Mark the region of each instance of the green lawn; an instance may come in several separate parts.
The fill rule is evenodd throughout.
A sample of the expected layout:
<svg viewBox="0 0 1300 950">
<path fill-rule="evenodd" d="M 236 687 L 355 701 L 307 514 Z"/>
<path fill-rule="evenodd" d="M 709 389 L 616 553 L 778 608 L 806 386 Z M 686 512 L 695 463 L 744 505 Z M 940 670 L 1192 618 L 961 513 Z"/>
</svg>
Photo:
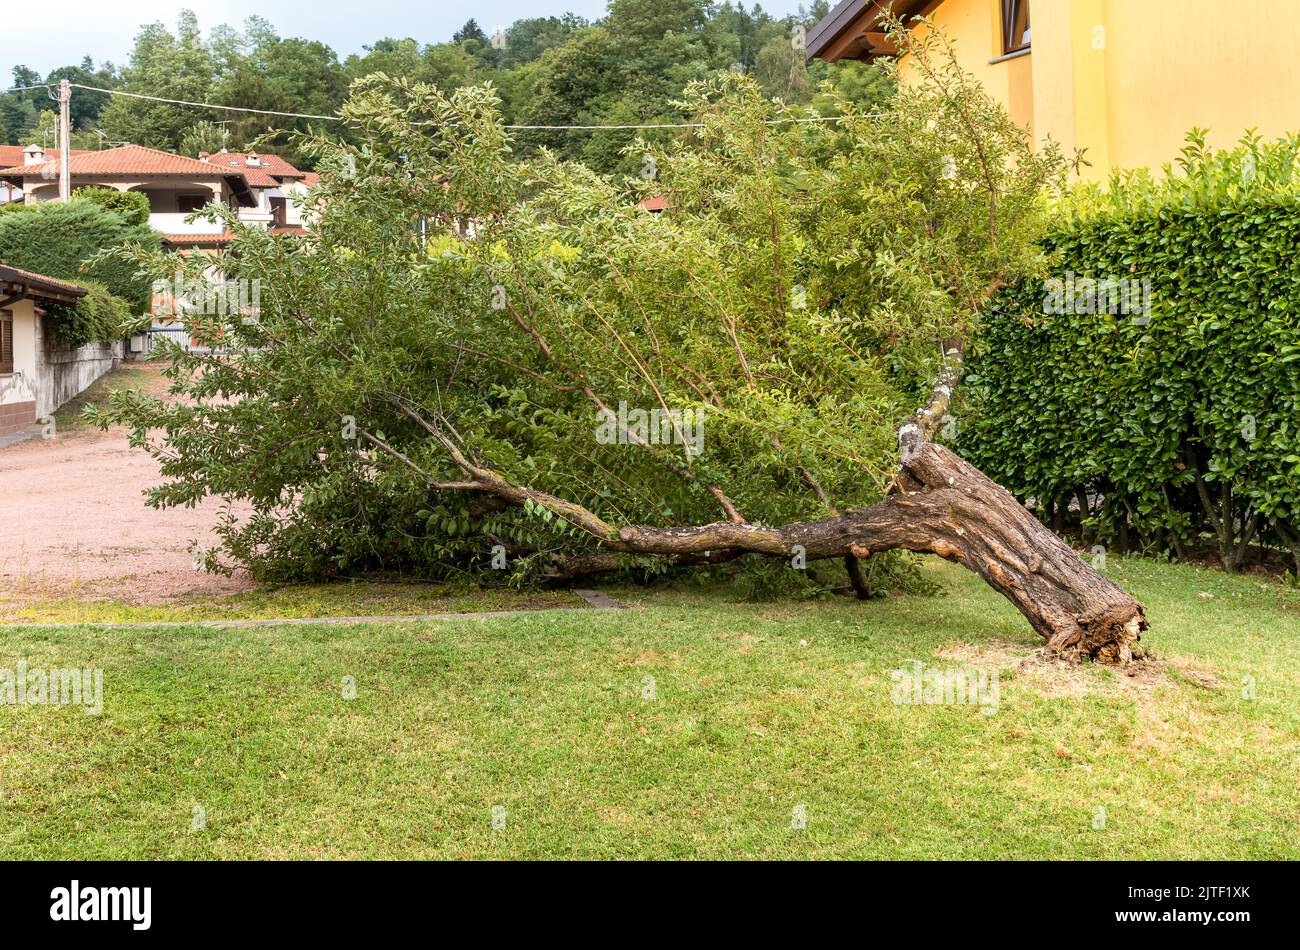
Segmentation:
<svg viewBox="0 0 1300 950">
<path fill-rule="evenodd" d="M 159 603 L 140 603 L 113 597 L 80 598 L 71 596 L 52 598 L 27 595 L 0 596 L 0 625 L 165 622 L 212 620 L 278 619 L 301 617 L 367 617 L 584 606 L 584 600 L 568 592 L 547 590 L 484 589 L 472 584 L 403 584 L 360 581 L 334 584 L 286 584 L 221 595 L 187 595 Z"/>
<path fill-rule="evenodd" d="M 936 562 L 927 568 L 945 594 L 871 602 L 736 604 L 721 593 L 617 591 L 631 609 L 379 625 L 137 630 L 0 628 L 0 666 L 92 666 L 104 669 L 104 711 L 98 718 L 71 707 L 0 707 L 0 853 L 11 858 L 544 858 L 806 858 L 1300 858 L 1300 594 L 1272 582 L 1128 560 L 1110 570 L 1147 604 L 1154 629 L 1145 641 L 1157 656 L 1132 677 L 1094 666 L 1068 668 L 1031 659 L 1038 641 L 1009 606 L 957 568 Z M 1001 671 L 1000 705 L 994 716 L 968 705 L 894 705 L 889 672 L 914 658 L 941 667 L 981 667 Z M 795 806 L 806 808 L 806 828 L 791 828 Z M 344 676 L 356 677 L 356 698 L 341 695 Z M 205 809 L 206 829 L 192 828 L 195 806 Z M 493 828 L 493 806 L 503 806 L 504 828 Z M 1246 676 L 1254 678 L 1254 699 L 1242 695 Z"/>
</svg>

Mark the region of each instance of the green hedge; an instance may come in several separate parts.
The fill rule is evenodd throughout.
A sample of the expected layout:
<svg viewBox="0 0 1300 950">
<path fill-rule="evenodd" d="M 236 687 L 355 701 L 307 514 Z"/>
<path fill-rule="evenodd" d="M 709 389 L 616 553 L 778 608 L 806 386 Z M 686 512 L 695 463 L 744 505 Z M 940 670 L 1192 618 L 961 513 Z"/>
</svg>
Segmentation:
<svg viewBox="0 0 1300 950">
<path fill-rule="evenodd" d="M 60 342 L 73 347 L 92 342 L 109 342 L 118 339 L 139 328 L 141 319 L 123 299 L 113 295 L 101 284 L 82 280 L 81 285 L 89 292 L 73 305 L 57 307 L 51 311 L 54 328 Z"/>
<path fill-rule="evenodd" d="M 1300 574 L 1300 197 L 1296 137 L 1265 145 L 1249 137 L 1236 149 L 1211 154 L 1195 132 L 1176 170 L 1168 167 L 1163 181 L 1142 173 L 1115 177 L 1106 191 L 1085 187 L 1071 198 L 1047 244 L 1055 278 L 1046 284 L 1023 285 L 1002 294 L 974 344 L 968 366 L 965 425 L 959 426 L 958 449 L 1060 528 L 1073 518 L 1083 522 L 1089 540 L 1124 549 L 1136 546 L 1183 556 L 1209 534 L 1226 568 L 1242 566 L 1254 540 L 1291 553 Z"/>
<path fill-rule="evenodd" d="M 150 207 L 148 196 L 140 192 L 126 192 L 99 186 L 86 186 L 73 190 L 72 198 L 88 200 L 110 211 L 118 213 L 130 224 L 138 226 L 148 226 Z"/>
<path fill-rule="evenodd" d="M 47 276 L 83 284 L 87 279 L 100 283 L 113 295 L 123 298 L 136 313 L 146 313 L 152 304 L 152 282 L 137 273 L 137 265 L 128 261 L 109 260 L 97 263 L 83 273 L 81 263 L 101 250 L 127 243 L 135 243 L 150 249 L 161 247 L 162 235 L 145 225 L 132 224 L 120 214 L 109 210 L 92 201 L 81 199 L 67 202 L 46 202 L 29 206 L 21 213 L 0 214 L 0 262 Z"/>
</svg>

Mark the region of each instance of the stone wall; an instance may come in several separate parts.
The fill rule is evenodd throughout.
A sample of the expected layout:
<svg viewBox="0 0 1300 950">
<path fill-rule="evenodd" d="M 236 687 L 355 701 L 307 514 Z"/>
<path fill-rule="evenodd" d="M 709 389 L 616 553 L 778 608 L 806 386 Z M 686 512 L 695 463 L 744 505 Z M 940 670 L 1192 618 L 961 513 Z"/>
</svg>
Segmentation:
<svg viewBox="0 0 1300 950">
<path fill-rule="evenodd" d="M 123 356 L 123 342 L 118 340 L 108 344 L 94 343 L 74 348 L 61 345 L 53 331 L 50 321 L 47 317 L 40 319 L 36 343 L 38 358 L 36 389 L 36 409 L 38 417 L 50 413 L 83 391 L 102 375 L 116 366 Z"/>
</svg>

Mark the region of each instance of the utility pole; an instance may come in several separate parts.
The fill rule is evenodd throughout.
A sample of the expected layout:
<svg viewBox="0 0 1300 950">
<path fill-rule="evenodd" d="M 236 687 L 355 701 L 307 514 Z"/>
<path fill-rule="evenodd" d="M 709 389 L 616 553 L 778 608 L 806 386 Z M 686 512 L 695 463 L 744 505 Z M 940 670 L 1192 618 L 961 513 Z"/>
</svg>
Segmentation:
<svg viewBox="0 0 1300 950">
<path fill-rule="evenodd" d="M 60 81 L 59 92 L 60 116 L 59 115 L 60 165 L 59 194 L 60 200 L 65 202 L 70 200 L 70 171 L 69 164 L 70 122 L 70 105 L 71 89 L 69 80 L 64 79 Z"/>
</svg>

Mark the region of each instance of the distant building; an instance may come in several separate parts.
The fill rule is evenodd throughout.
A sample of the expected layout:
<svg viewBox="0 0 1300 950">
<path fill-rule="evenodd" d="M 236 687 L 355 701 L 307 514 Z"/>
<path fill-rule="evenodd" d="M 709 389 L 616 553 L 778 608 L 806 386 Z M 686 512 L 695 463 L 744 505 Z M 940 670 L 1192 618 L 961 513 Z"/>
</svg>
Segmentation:
<svg viewBox="0 0 1300 950">
<path fill-rule="evenodd" d="M 287 233 L 301 233 L 304 218 L 292 199 L 306 191 L 308 175 L 273 154 L 219 152 L 191 158 L 135 145 L 126 145 L 111 149 L 70 154 L 69 171 L 72 187 L 97 186 L 144 194 L 150 202 L 149 225 L 164 234 L 166 243 L 173 247 L 222 247 L 232 238 L 222 223 L 204 220 L 186 221 L 191 214 L 213 201 L 236 211 L 241 222 Z M 0 168 L 0 180 L 21 191 L 22 200 L 29 204 L 58 198 L 61 166 L 57 156 L 37 146 L 25 148 L 22 163 Z"/>
</svg>

